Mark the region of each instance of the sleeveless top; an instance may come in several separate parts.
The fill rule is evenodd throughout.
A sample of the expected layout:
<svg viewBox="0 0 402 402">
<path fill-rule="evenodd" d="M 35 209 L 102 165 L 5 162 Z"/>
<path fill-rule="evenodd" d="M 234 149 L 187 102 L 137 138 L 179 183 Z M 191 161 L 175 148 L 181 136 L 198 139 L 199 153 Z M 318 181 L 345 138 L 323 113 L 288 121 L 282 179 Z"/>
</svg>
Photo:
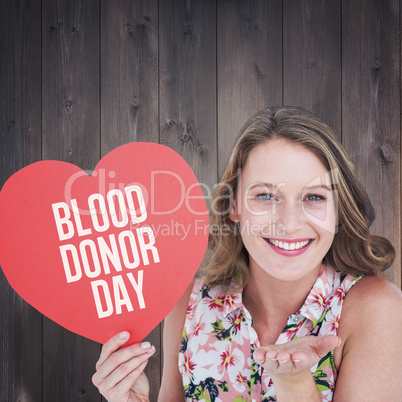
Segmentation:
<svg viewBox="0 0 402 402">
<path fill-rule="evenodd" d="M 202 279 L 196 279 L 189 302 L 181 342 L 179 357 L 179 367 L 183 380 L 185 401 L 228 402 L 276 401 L 275 389 L 268 373 L 253 360 L 253 353 L 260 345 L 251 315 L 242 303 L 242 291 L 215 286 L 211 288 L 204 284 Z M 332 334 L 337 336 L 343 301 L 348 291 L 363 275 L 344 275 L 322 265 L 317 279 L 300 310 L 288 317 L 287 324 L 275 344 L 283 344 L 294 338 L 304 336 L 322 336 Z M 332 350 L 310 369 L 323 402 L 332 400 L 337 374 Z"/>
</svg>

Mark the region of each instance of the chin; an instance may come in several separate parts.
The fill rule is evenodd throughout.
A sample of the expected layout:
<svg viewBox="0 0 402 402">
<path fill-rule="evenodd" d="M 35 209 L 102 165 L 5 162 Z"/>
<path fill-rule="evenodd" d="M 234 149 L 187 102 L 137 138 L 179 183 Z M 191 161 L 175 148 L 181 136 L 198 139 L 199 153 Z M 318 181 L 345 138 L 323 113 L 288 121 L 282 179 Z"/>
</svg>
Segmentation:
<svg viewBox="0 0 402 402">
<path fill-rule="evenodd" d="M 307 265 L 303 264 L 291 263 L 274 264 L 269 266 L 263 266 L 267 264 L 256 264 L 265 274 L 278 280 L 289 282 L 297 281 L 308 276 L 313 275 L 317 277 L 320 268 L 322 264 L 320 260 L 320 262 L 315 262 Z"/>
</svg>

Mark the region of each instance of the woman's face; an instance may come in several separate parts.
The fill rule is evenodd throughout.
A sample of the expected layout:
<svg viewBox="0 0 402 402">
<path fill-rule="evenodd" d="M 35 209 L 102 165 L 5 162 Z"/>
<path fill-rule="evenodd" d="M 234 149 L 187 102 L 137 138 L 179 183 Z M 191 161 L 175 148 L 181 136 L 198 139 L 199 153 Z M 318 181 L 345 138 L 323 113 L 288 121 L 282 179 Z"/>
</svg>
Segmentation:
<svg viewBox="0 0 402 402">
<path fill-rule="evenodd" d="M 231 219 L 240 223 L 243 242 L 250 255 L 250 270 L 262 270 L 275 278 L 287 281 L 297 280 L 310 275 L 317 275 L 323 259 L 333 242 L 337 219 L 337 212 L 334 192 L 332 188 L 329 174 L 325 167 L 315 154 L 306 147 L 280 139 L 275 139 L 258 146 L 252 150 L 242 173 L 233 210 L 231 214 Z"/>
</svg>

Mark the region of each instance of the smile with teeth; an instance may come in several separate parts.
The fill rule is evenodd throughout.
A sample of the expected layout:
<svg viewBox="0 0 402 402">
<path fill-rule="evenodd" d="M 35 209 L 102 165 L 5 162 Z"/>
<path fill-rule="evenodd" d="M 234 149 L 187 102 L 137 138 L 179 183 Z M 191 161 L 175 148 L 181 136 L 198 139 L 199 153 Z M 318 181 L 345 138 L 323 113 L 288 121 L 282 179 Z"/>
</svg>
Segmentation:
<svg viewBox="0 0 402 402">
<path fill-rule="evenodd" d="M 294 243 L 285 242 L 277 240 L 270 239 L 266 239 L 268 242 L 275 246 L 288 251 L 297 250 L 302 248 L 308 245 L 312 240 L 308 240 L 300 242 L 292 242 Z"/>
</svg>

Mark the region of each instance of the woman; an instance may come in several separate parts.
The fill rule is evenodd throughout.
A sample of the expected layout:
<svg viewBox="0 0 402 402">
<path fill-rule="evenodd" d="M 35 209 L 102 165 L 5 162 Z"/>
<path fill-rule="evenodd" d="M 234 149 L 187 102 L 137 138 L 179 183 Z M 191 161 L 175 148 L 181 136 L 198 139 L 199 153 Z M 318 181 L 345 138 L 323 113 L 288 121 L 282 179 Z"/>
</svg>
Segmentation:
<svg viewBox="0 0 402 402">
<path fill-rule="evenodd" d="M 213 251 L 206 278 L 195 280 L 166 319 L 164 331 L 164 369 L 159 401 L 197 400 L 226 401 L 339 401 L 370 400 L 398 401 L 402 392 L 400 379 L 402 346 L 398 339 L 402 329 L 402 293 L 393 285 L 379 278 L 381 271 L 389 267 L 394 258 L 394 249 L 386 239 L 369 234 L 368 228 L 374 218 L 374 211 L 346 153 L 330 128 L 315 116 L 299 108 L 279 107 L 261 111 L 248 121 L 242 130 L 211 204 L 211 224 L 210 247 Z M 104 344 L 93 382 L 110 401 L 147 401 L 149 390 L 144 368 L 155 350 L 148 342 L 119 349 L 130 337 L 125 331 Z"/>
</svg>

